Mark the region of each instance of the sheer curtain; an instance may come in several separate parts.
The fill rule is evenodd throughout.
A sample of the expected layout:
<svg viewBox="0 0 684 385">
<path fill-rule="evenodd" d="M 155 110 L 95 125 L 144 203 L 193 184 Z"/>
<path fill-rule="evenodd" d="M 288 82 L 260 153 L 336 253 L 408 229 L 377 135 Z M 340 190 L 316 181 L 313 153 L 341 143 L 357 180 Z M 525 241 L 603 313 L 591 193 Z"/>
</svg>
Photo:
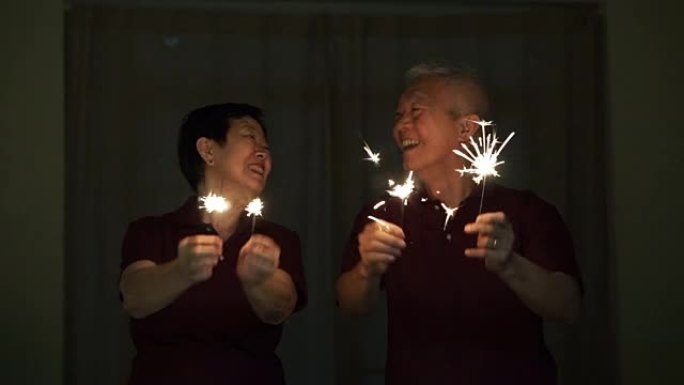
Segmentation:
<svg viewBox="0 0 684 385">
<path fill-rule="evenodd" d="M 266 112 L 275 167 L 264 198 L 267 217 L 297 231 L 301 236 L 310 296 L 309 307 L 288 321 L 280 351 L 290 384 L 381 384 L 385 350 L 384 308 L 363 319 L 351 319 L 337 313 L 333 294 L 340 253 L 359 205 L 381 192 L 388 178 L 401 177 L 399 157 L 389 136 L 404 70 L 417 62 L 434 58 L 467 63 L 478 69 L 491 88 L 496 121 L 501 132 L 516 131 L 516 139 L 507 147 L 504 184 L 533 190 L 557 206 L 573 231 L 585 285 L 585 312 L 581 321 L 571 328 L 549 330 L 549 341 L 560 365 L 563 384 L 614 383 L 612 319 L 606 249 L 601 92 L 600 20 L 589 7 L 465 10 L 444 15 L 398 12 L 289 12 L 188 8 L 75 7 L 67 15 L 67 288 L 67 382 L 71 384 L 119 384 L 125 381 L 132 352 L 125 316 L 121 313 L 117 288 L 120 245 L 127 223 L 140 216 L 163 213 L 177 207 L 189 192 L 175 162 L 175 136 L 183 114 L 196 106 L 225 101 L 242 101 L 262 106 Z M 363 139 L 383 154 L 383 165 L 378 169 L 361 160 Z"/>
</svg>

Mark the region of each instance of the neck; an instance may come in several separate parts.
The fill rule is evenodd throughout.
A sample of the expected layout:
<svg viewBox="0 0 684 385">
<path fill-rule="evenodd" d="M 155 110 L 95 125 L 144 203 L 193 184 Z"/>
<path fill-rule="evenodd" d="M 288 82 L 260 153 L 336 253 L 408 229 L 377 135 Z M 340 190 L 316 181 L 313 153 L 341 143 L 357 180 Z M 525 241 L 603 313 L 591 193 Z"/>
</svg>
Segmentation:
<svg viewBox="0 0 684 385">
<path fill-rule="evenodd" d="M 447 206 L 451 208 L 459 206 L 463 200 L 467 198 L 475 188 L 475 183 L 469 178 L 463 177 L 450 166 L 447 170 L 428 170 L 415 173 L 423 184 L 426 191 L 432 199 L 436 199 L 442 202 Z"/>
<path fill-rule="evenodd" d="M 224 212 L 216 212 L 208 213 L 205 211 L 201 211 L 201 218 L 202 222 L 211 224 L 222 239 L 226 240 L 234 233 L 237 228 L 238 222 L 247 203 L 247 200 L 239 194 L 235 194 L 229 188 L 225 187 L 221 189 L 217 188 L 210 188 L 203 185 L 198 187 L 198 196 L 204 196 L 210 193 L 210 192 L 221 196 L 229 202 L 229 209 Z"/>
</svg>

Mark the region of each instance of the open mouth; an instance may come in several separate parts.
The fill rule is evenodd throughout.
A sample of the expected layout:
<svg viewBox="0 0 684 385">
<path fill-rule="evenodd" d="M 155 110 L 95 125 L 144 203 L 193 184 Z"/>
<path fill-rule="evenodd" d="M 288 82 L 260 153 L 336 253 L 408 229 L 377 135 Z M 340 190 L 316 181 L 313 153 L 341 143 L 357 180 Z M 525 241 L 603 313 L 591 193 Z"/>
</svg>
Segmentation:
<svg viewBox="0 0 684 385">
<path fill-rule="evenodd" d="M 401 142 L 401 149 L 402 151 L 406 151 L 411 149 L 419 145 L 421 143 L 417 140 L 413 139 L 402 139 Z"/>
<path fill-rule="evenodd" d="M 261 177 L 263 177 L 265 174 L 265 170 L 264 166 L 257 164 L 253 164 L 248 167 L 251 172 L 260 176 Z"/>
</svg>

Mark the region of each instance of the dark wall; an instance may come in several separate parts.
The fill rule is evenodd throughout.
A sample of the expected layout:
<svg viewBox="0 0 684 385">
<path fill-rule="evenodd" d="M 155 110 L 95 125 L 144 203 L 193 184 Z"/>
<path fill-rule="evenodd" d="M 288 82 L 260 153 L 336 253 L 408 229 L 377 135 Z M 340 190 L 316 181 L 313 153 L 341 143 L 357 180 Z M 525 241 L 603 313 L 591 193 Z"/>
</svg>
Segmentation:
<svg viewBox="0 0 684 385">
<path fill-rule="evenodd" d="M 684 186 L 681 179 L 684 162 L 681 145 L 684 138 L 681 112 L 684 58 L 681 43 L 684 27 L 679 19 L 683 8 L 680 1 L 662 1 L 612 0 L 607 2 L 609 100 L 610 116 L 610 166 L 612 191 L 609 202 L 612 206 L 615 276 L 617 283 L 615 295 L 622 384 L 684 384 L 684 372 L 681 367 L 684 342 L 684 287 L 681 279 L 684 268 L 684 254 L 681 247 L 683 226 L 679 223 L 683 210 Z"/>
<path fill-rule="evenodd" d="M 0 156 L 2 166 L 1 211 L 2 224 L 0 250 L 0 295 L 1 301 L 0 334 L 0 384 L 62 384 L 63 318 L 63 215 L 64 168 L 63 89 L 62 2 L 57 0 L 24 1 L 23 0 L 2 1 L 0 8 Z"/>
</svg>

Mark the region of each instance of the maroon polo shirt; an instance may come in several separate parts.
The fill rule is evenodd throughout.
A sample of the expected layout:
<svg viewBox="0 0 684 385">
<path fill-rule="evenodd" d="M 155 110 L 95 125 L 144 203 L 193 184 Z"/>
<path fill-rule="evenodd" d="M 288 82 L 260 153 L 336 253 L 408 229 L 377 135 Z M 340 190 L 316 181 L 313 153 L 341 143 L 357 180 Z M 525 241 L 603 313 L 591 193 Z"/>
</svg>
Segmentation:
<svg viewBox="0 0 684 385">
<path fill-rule="evenodd" d="M 428 199 L 424 193 L 416 192 L 401 213 L 401 205 L 397 198 L 386 198 L 387 204 L 373 211 L 371 202 L 358 216 L 343 257 L 342 270 L 346 271 L 354 267 L 359 259 L 357 235 L 368 222 L 367 215 L 373 215 L 401 225 L 406 235 L 407 247 L 384 275 L 382 283 L 386 291 L 388 304 L 388 341 L 385 384 L 433 384 L 493 385 L 510 384 L 539 385 L 556 383 L 556 366 L 543 341 L 542 319 L 525 306 L 503 281 L 485 268 L 483 260 L 464 256 L 464 250 L 475 246 L 477 236 L 464 233 L 464 225 L 474 221 L 479 212 L 481 190 L 479 188 L 464 200 L 444 230 L 445 213 L 439 201 Z M 578 276 L 571 236 L 556 209 L 530 192 L 518 191 L 489 183 L 485 190 L 483 212 L 503 211 L 512 223 L 516 238 L 513 250 L 546 269 Z"/>
<path fill-rule="evenodd" d="M 210 279 L 192 286 L 168 306 L 142 319 L 131 319 L 130 332 L 137 351 L 132 366 L 129 385 L 172 385 L 191 384 L 195 385 L 242 384 L 284 384 L 284 378 L 281 364 L 274 352 L 282 334 L 282 325 L 271 325 L 261 322 L 249 304 L 236 273 L 237 253 L 251 236 L 251 219 L 243 216 L 234 234 L 224 242 L 223 259 L 215 268 Z M 121 270 L 137 260 L 150 260 L 160 264 L 176 259 L 178 242 L 186 236 L 196 233 L 200 220 L 197 197 L 190 197 L 179 210 L 157 217 L 145 217 L 130 224 L 123 243 Z M 307 296 L 298 235 L 283 227 L 258 218 L 255 232 L 271 237 L 281 248 L 280 267 L 291 276 L 298 294 L 297 311 L 306 305 Z"/>
</svg>

